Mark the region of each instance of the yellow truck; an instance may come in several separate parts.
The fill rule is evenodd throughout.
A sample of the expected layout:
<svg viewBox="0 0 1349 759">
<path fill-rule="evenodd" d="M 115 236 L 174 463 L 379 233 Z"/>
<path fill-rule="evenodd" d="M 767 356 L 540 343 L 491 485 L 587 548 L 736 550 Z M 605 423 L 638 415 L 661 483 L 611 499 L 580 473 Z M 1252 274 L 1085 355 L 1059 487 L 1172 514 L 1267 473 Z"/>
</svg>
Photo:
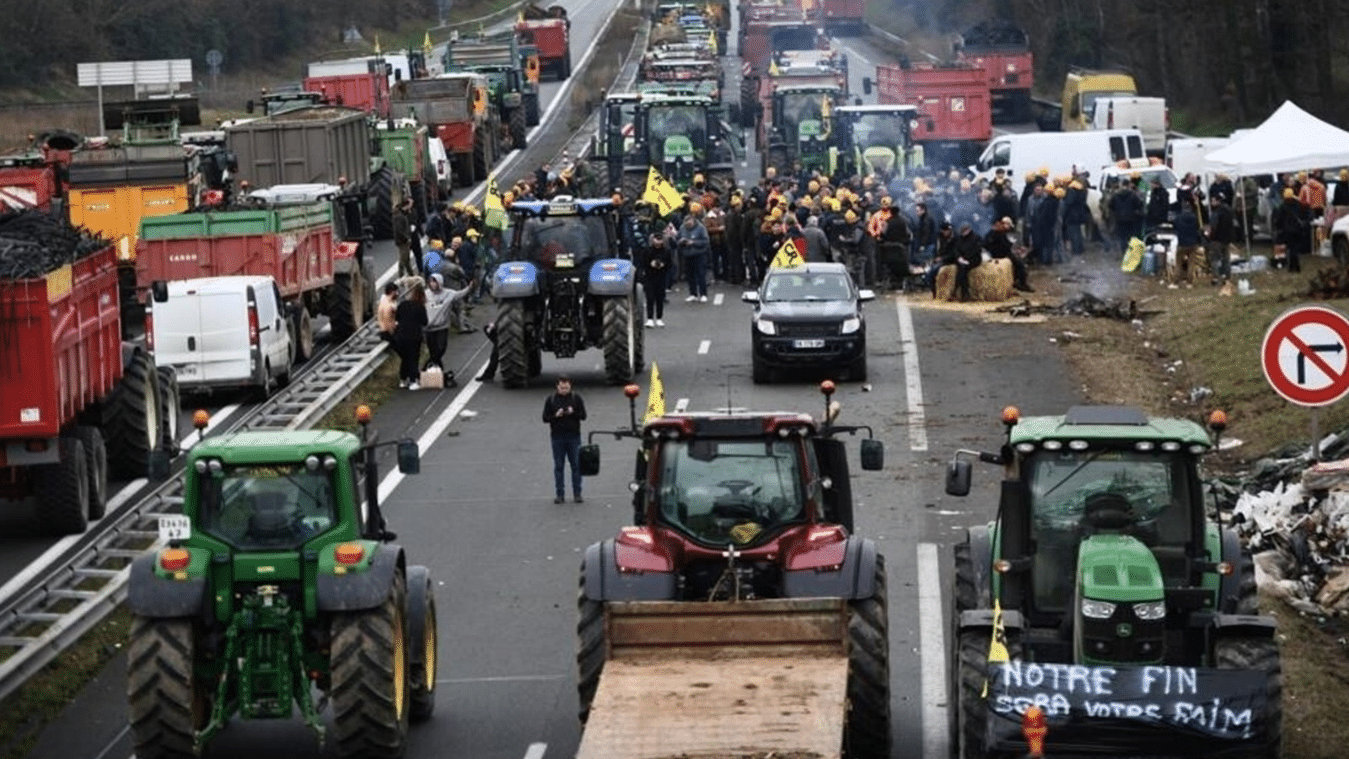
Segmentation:
<svg viewBox="0 0 1349 759">
<path fill-rule="evenodd" d="M 1073 68 L 1066 76 L 1061 98 L 1061 130 L 1066 131 L 1085 131 L 1093 128 L 1092 123 L 1097 99 L 1119 96 L 1134 96 L 1138 94 L 1136 83 L 1132 76 L 1126 73 L 1113 71 L 1101 71 Z"/>
</svg>

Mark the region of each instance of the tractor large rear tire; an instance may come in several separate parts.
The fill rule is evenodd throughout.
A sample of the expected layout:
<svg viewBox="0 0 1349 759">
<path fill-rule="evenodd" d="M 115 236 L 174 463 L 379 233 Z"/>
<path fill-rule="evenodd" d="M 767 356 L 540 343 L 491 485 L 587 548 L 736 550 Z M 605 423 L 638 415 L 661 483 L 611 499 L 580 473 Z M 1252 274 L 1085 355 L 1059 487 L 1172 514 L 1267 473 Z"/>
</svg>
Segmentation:
<svg viewBox="0 0 1349 759">
<path fill-rule="evenodd" d="M 503 386 L 510 388 L 521 388 L 528 382 L 529 372 L 525 330 L 525 305 L 523 299 L 505 299 L 500 302 L 496 327 L 497 331 L 498 365 L 502 378 Z"/>
<path fill-rule="evenodd" d="M 186 759 L 197 755 L 194 750 L 194 733 L 206 725 L 210 713 L 210 699 L 208 686 L 194 677 L 196 639 L 190 619 L 170 618 L 161 619 L 134 617 L 130 631 L 127 665 L 129 716 L 135 754 L 140 759 Z"/>
<path fill-rule="evenodd" d="M 632 309 L 633 303 L 628 296 L 604 298 L 603 309 L 602 340 L 606 378 L 610 384 L 624 384 L 632 380 L 636 373 L 636 354 L 635 335 L 644 328 Z"/>
<path fill-rule="evenodd" d="M 584 590 L 585 566 L 583 561 L 580 575 L 577 602 L 578 613 L 577 632 L 577 650 L 579 719 L 582 724 L 586 722 L 599 682 L 605 660 L 606 650 L 603 603 L 587 597 Z"/>
<path fill-rule="evenodd" d="M 429 719 L 434 711 L 438 647 L 436 607 L 433 587 L 428 569 L 423 566 L 411 566 L 407 572 L 407 599 L 409 638 L 409 671 L 411 682 L 411 693 L 410 720 L 418 722 Z"/>
<path fill-rule="evenodd" d="M 340 614 L 333 619 L 330 658 L 334 745 L 339 756 L 367 759 L 396 759 L 404 755 L 407 743 L 411 701 L 409 672 L 405 581 L 401 573 L 395 573 L 394 582 L 384 603 L 372 609 Z"/>
<path fill-rule="evenodd" d="M 888 599 L 884 556 L 877 555 L 875 571 L 876 590 L 870 598 L 852 601 L 849 606 L 849 668 L 847 682 L 848 711 L 845 732 L 845 758 L 850 759 L 886 759 L 890 756 L 891 734 L 888 640 Z"/>
<path fill-rule="evenodd" d="M 359 268 L 349 272 L 335 275 L 333 284 L 328 290 L 327 314 L 329 318 L 332 337 L 336 342 L 345 342 L 363 323 L 363 317 L 365 294 L 365 284 L 363 274 Z"/>
<path fill-rule="evenodd" d="M 392 239 L 393 235 L 393 221 L 395 178 L 393 168 L 385 163 L 371 178 L 370 191 L 375 200 L 374 207 L 370 220 L 373 237 L 378 240 Z"/>
<path fill-rule="evenodd" d="M 955 592 L 954 601 L 956 614 L 979 607 L 980 590 L 977 585 L 976 574 L 971 554 L 971 545 L 968 539 L 952 545 L 955 581 Z"/>
<path fill-rule="evenodd" d="M 539 97 L 537 93 L 523 96 L 527 127 L 539 125 L 540 119 L 540 112 Z"/>
<path fill-rule="evenodd" d="M 87 456 L 83 443 L 76 437 L 63 437 L 58 440 L 60 462 L 36 466 L 36 490 L 39 494 L 39 519 L 42 530 L 57 535 L 80 534 L 87 528 L 87 520 L 89 497 L 89 480 Z"/>
<path fill-rule="evenodd" d="M 106 512 L 108 485 L 108 470 L 106 446 L 101 430 L 95 427 L 80 424 L 74 428 L 74 435 L 83 445 L 88 479 L 87 514 L 89 519 L 100 519 Z"/>
<path fill-rule="evenodd" d="M 488 177 L 494 162 L 494 157 L 492 153 L 491 138 L 487 127 L 475 129 L 474 136 L 472 162 L 475 176 L 484 179 Z"/>
<path fill-rule="evenodd" d="M 161 430 L 159 397 L 155 385 L 156 377 L 152 359 L 147 353 L 137 350 L 124 372 L 122 380 L 112 392 L 106 405 L 103 428 L 106 438 L 110 471 L 114 479 L 126 481 L 147 476 L 150 454 L 160 446 Z"/>
<path fill-rule="evenodd" d="M 1280 756 L 1283 712 L 1282 703 L 1282 679 L 1280 653 L 1276 641 L 1270 638 L 1252 638 L 1234 637 L 1217 640 L 1214 645 L 1214 658 L 1217 669 L 1264 671 L 1266 678 L 1266 712 L 1263 722 L 1268 726 L 1264 736 L 1265 740 L 1251 748 L 1245 756 L 1255 759 L 1276 759 Z"/>
<path fill-rule="evenodd" d="M 522 108 L 517 107 L 510 111 L 508 124 L 513 149 L 524 150 L 527 146 L 527 120 L 525 112 Z"/>
<path fill-rule="evenodd" d="M 1238 596 L 1232 613 L 1254 615 L 1259 614 L 1258 601 L 1258 590 L 1256 582 L 1254 563 L 1250 553 L 1243 551 L 1236 561 L 1236 571 L 1238 578 Z"/>
</svg>

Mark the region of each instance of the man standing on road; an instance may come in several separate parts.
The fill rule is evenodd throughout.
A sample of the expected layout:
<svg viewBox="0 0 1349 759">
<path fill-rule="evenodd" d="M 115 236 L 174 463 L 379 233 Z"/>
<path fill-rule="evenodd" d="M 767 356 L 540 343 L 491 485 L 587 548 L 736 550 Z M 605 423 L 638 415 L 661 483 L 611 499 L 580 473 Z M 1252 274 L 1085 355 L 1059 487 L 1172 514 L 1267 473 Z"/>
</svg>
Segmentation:
<svg viewBox="0 0 1349 759">
<path fill-rule="evenodd" d="M 581 443 L 581 422 L 586 419 L 585 405 L 579 394 L 572 393 L 571 379 L 565 375 L 558 378 L 555 393 L 545 401 L 542 416 L 543 422 L 550 425 L 554 473 L 555 495 L 554 503 L 559 504 L 565 501 L 564 474 L 565 466 L 570 463 L 573 496 L 576 503 L 582 503 L 582 480 L 579 468 L 579 454 Z"/>
</svg>

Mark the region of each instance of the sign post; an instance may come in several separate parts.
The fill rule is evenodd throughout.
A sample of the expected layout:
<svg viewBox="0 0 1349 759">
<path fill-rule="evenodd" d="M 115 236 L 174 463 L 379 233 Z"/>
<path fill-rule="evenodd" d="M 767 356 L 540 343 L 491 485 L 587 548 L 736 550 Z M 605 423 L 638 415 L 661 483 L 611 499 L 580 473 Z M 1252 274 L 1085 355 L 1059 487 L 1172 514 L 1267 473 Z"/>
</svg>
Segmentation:
<svg viewBox="0 0 1349 759">
<path fill-rule="evenodd" d="M 1266 379 L 1277 393 L 1290 402 L 1311 408 L 1312 457 L 1314 462 L 1320 459 L 1319 438 L 1319 408 L 1338 402 L 1349 393 L 1349 319 L 1339 311 L 1326 306 L 1309 305 L 1291 308 L 1275 319 L 1266 332 L 1261 349 L 1261 363 Z"/>
</svg>

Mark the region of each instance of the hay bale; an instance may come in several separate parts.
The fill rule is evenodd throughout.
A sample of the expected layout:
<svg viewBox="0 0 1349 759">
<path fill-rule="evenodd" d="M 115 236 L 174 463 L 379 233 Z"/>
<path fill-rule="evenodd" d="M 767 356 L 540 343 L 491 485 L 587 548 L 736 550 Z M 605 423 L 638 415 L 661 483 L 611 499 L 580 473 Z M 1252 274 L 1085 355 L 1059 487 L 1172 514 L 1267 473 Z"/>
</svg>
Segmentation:
<svg viewBox="0 0 1349 759">
<path fill-rule="evenodd" d="M 992 259 L 982 263 L 970 272 L 970 286 L 971 300 L 979 302 L 1001 302 L 1013 297 L 1013 268 L 1010 259 Z M 952 301 L 957 299 L 955 279 L 957 268 L 953 265 L 945 265 L 938 270 L 935 280 L 936 297 L 941 300 Z"/>
</svg>

